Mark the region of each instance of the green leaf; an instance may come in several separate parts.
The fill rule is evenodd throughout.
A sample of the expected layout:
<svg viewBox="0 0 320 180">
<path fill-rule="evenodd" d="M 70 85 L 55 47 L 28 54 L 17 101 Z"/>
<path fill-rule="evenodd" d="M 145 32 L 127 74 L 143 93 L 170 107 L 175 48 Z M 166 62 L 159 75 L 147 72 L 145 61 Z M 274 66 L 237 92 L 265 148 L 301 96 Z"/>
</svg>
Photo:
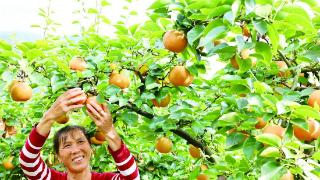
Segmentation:
<svg viewBox="0 0 320 180">
<path fill-rule="evenodd" d="M 184 119 L 192 119 L 192 113 L 193 115 L 192 109 L 188 108 L 181 108 L 183 109 L 179 109 L 175 111 L 171 111 L 169 117 L 169 119 L 175 119 L 173 120 Z"/>
<path fill-rule="evenodd" d="M 223 15 L 225 13 L 231 10 L 231 6 L 229 5 L 221 5 L 223 6 L 219 6 L 212 9 L 210 9 L 210 14 L 208 16 L 209 19 L 212 18 Z"/>
<path fill-rule="evenodd" d="M 233 165 L 236 163 L 235 157 L 234 159 L 230 154 L 229 156 L 229 154 L 225 156 L 225 160 L 228 164 Z"/>
<path fill-rule="evenodd" d="M 201 41 L 199 46 L 203 46 L 209 43 L 211 43 L 211 41 L 219 36 L 223 33 L 227 31 L 227 28 L 224 26 L 218 26 L 220 27 L 216 27 L 210 31 L 209 32 L 204 38 L 204 39 L 202 42 Z"/>
<path fill-rule="evenodd" d="M 254 9 L 256 5 L 255 0 L 245 0 L 246 15 L 247 15 L 254 11 Z"/>
<path fill-rule="evenodd" d="M 216 7 L 219 1 L 203 0 L 199 1 L 195 1 L 191 3 L 190 2 L 189 8 L 192 9 L 200 9 L 205 7 L 206 8 L 211 8 Z"/>
<path fill-rule="evenodd" d="M 320 54 L 320 48 L 319 46 L 315 46 L 308 50 L 303 54 L 301 56 L 312 60 L 316 62 L 320 61 L 319 60 Z"/>
<path fill-rule="evenodd" d="M 218 110 L 213 110 L 208 112 L 203 116 L 203 120 L 208 121 L 214 121 L 219 117 L 220 113 L 220 109 L 216 109 Z"/>
<path fill-rule="evenodd" d="M 121 35 L 127 35 L 128 33 L 129 32 L 127 27 L 123 25 L 119 24 L 113 26 L 117 29 L 117 33 Z"/>
<path fill-rule="evenodd" d="M 131 11 L 130 14 L 131 15 L 137 15 L 139 14 L 135 11 Z"/>
<path fill-rule="evenodd" d="M 299 117 L 303 117 L 303 119 L 307 119 L 308 117 L 310 118 L 314 118 L 320 120 L 320 115 L 319 111 L 318 111 L 315 109 L 309 106 L 305 105 L 300 105 L 302 106 L 297 106 L 293 107 L 293 114 Z"/>
<path fill-rule="evenodd" d="M 110 18 L 105 17 L 107 16 L 101 15 L 99 16 L 105 24 L 109 24 L 112 22 L 108 19 Z"/>
<path fill-rule="evenodd" d="M 97 9 L 93 8 L 89 8 L 88 11 L 89 14 L 98 14 L 99 13 Z"/>
<path fill-rule="evenodd" d="M 272 134 L 271 134 L 265 133 L 267 134 L 261 134 L 257 136 L 256 135 L 256 140 L 262 143 L 268 144 L 268 145 L 280 147 L 281 145 L 281 138 L 276 135 Z"/>
<path fill-rule="evenodd" d="M 232 9 L 232 13 L 233 17 L 232 22 L 234 22 L 236 16 L 237 18 L 238 14 L 238 13 L 240 9 L 241 4 L 241 0 L 234 0 L 234 1 L 231 8 Z"/>
<path fill-rule="evenodd" d="M 121 119 L 123 119 L 128 125 L 134 127 L 132 126 L 136 126 L 138 122 L 138 115 L 136 113 L 129 111 L 124 111 L 126 112 L 121 113 Z"/>
<path fill-rule="evenodd" d="M 104 6 L 102 7 L 107 6 L 111 4 L 106 0 L 102 0 L 101 3 L 101 5 Z"/>
<path fill-rule="evenodd" d="M 243 148 L 243 152 L 246 158 L 249 159 L 253 159 L 255 154 L 256 146 L 256 139 L 253 137 L 249 137 L 244 143 Z"/>
<path fill-rule="evenodd" d="M 131 34 L 134 35 L 137 30 L 139 26 L 139 24 L 136 24 L 129 27 L 129 29 Z"/>
<path fill-rule="evenodd" d="M 253 24 L 256 30 L 262 35 L 264 35 L 267 31 L 268 26 L 266 22 L 264 21 L 253 21 Z"/>
<path fill-rule="evenodd" d="M 305 119 L 297 118 L 292 118 L 290 121 L 291 123 L 302 128 L 306 130 L 308 130 L 308 124 L 306 120 Z"/>
<path fill-rule="evenodd" d="M 272 92 L 272 88 L 267 84 L 263 82 L 257 81 L 255 81 L 254 84 L 254 88 L 256 93 L 261 94 L 268 92 Z"/>
<path fill-rule="evenodd" d="M 118 87 L 114 85 L 109 85 L 107 89 L 106 90 L 106 94 L 110 97 L 115 95 L 119 93 L 120 91 L 121 93 L 121 89 Z"/>
<path fill-rule="evenodd" d="M 268 19 L 269 15 L 271 15 L 272 11 L 272 5 L 268 4 L 264 4 L 266 5 L 256 5 L 255 12 L 256 15 L 266 19 Z"/>
<path fill-rule="evenodd" d="M 42 27 L 38 24 L 32 24 L 31 27 L 38 28 Z"/>
<path fill-rule="evenodd" d="M 32 49 L 26 52 L 27 59 L 32 60 L 38 57 L 39 57 L 43 56 L 43 52 L 41 50 L 37 49 Z"/>
<path fill-rule="evenodd" d="M 207 18 L 207 16 L 202 14 L 197 14 L 195 13 L 193 14 L 187 18 L 194 20 L 206 20 Z"/>
<path fill-rule="evenodd" d="M 223 21 L 224 20 L 230 23 L 230 24 L 234 24 L 235 18 L 232 13 L 232 11 L 229 11 L 225 13 L 223 17 Z"/>
<path fill-rule="evenodd" d="M 320 168 L 316 168 L 310 171 L 310 172 L 314 174 L 315 175 L 314 178 L 319 178 L 320 176 Z"/>
<path fill-rule="evenodd" d="M 230 113 L 225 114 L 221 116 L 218 120 L 218 126 L 234 126 L 239 120 L 240 122 L 240 117 L 238 113 L 234 112 L 230 112 Z"/>
<path fill-rule="evenodd" d="M 30 78 L 31 82 L 36 84 L 39 85 L 44 86 L 48 86 L 50 84 L 50 80 L 45 77 L 41 74 L 36 72 L 35 72 L 31 74 Z"/>
<path fill-rule="evenodd" d="M 277 106 L 275 105 L 280 101 L 274 96 L 269 94 L 266 94 L 262 95 L 262 98 L 264 99 L 264 103 L 265 103 L 273 107 Z"/>
<path fill-rule="evenodd" d="M 66 81 L 62 80 L 61 76 L 55 75 L 53 77 L 52 75 L 51 82 L 52 92 L 54 93 L 59 90 L 65 87 L 65 82 Z"/>
<path fill-rule="evenodd" d="M 146 79 L 145 83 L 147 91 L 148 90 L 161 86 L 157 83 L 156 84 L 156 80 L 151 76 L 147 76 Z"/>
<path fill-rule="evenodd" d="M 290 29 L 301 31 L 307 33 L 315 33 L 316 30 L 315 29 L 307 12 L 302 8 L 298 6 L 292 5 L 286 5 L 278 12 L 276 18 L 274 19 L 281 21 L 281 22 L 285 22 L 291 25 L 293 25 L 294 29 L 292 28 Z"/>
<path fill-rule="evenodd" d="M 262 42 L 258 42 L 256 45 L 255 50 L 256 48 L 256 54 L 262 55 L 263 56 L 263 60 L 265 64 L 269 65 L 271 63 L 272 59 L 272 54 L 270 46 L 267 44 Z"/>
<path fill-rule="evenodd" d="M 239 66 L 239 71 L 237 72 L 241 73 L 245 73 L 249 71 L 248 70 L 252 67 L 252 62 L 251 58 L 247 59 L 243 59 L 238 56 L 236 56 L 236 61 L 238 62 Z"/>
<path fill-rule="evenodd" d="M 228 150 L 234 150 L 238 148 L 240 148 L 244 141 L 245 141 L 246 137 L 243 133 L 235 132 L 236 133 L 232 133 L 228 135 L 227 134 L 226 145 Z"/>
<path fill-rule="evenodd" d="M 170 3 L 172 1 L 170 0 L 158 0 L 156 1 L 152 4 L 150 5 L 149 9 L 159 9 L 164 7 Z"/>
<path fill-rule="evenodd" d="M 312 156 L 313 159 L 319 161 L 320 161 L 320 151 L 316 151 L 318 152 L 315 152 Z"/>
<path fill-rule="evenodd" d="M 279 164 L 273 161 L 267 161 L 261 168 L 261 177 L 260 175 L 259 180 L 278 180 L 282 175 L 283 174 L 287 171 L 283 166 L 284 165 L 279 165 Z"/>
<path fill-rule="evenodd" d="M 272 51 L 274 54 L 277 50 L 279 45 L 279 35 L 277 31 L 273 25 L 272 24 L 268 24 L 268 33 L 267 33 L 270 39 L 272 46 Z"/>
<path fill-rule="evenodd" d="M 164 126 L 164 124 L 166 121 L 167 117 L 159 116 L 154 116 L 154 119 L 153 117 L 152 121 L 149 126 L 151 130 L 152 128 L 153 130 L 158 128 L 162 128 L 160 127 Z"/>
<path fill-rule="evenodd" d="M 166 31 L 164 30 L 168 30 L 168 28 L 171 28 L 174 24 L 174 23 L 171 19 L 167 18 L 158 18 L 157 20 L 157 24 L 162 28 L 162 30 Z"/>
<path fill-rule="evenodd" d="M 192 46 L 195 41 L 199 39 L 202 35 L 203 31 L 205 27 L 202 25 L 197 25 L 195 26 L 187 33 L 188 43 Z"/>
<path fill-rule="evenodd" d="M 247 99 L 243 98 L 239 98 L 241 99 L 237 99 L 237 105 L 239 109 L 245 109 L 247 107 L 248 103 L 249 103 Z"/>
<path fill-rule="evenodd" d="M 200 167 L 197 167 L 195 168 L 190 172 L 189 179 L 197 179 L 198 174 L 199 176 L 200 171 Z"/>
<path fill-rule="evenodd" d="M 150 100 L 155 98 L 155 95 L 153 93 L 149 92 L 145 92 L 141 95 L 141 99 L 144 101 Z"/>
<path fill-rule="evenodd" d="M 14 76 L 14 74 L 10 71 L 4 71 L 1 75 L 2 80 L 5 81 L 9 81 L 13 80 Z"/>
<path fill-rule="evenodd" d="M 7 42 L 5 41 L 0 39 L 0 48 L 6 50 L 11 51 L 12 50 L 12 46 Z"/>
<path fill-rule="evenodd" d="M 279 16 L 281 17 L 284 16 L 284 18 L 290 16 L 292 14 L 298 14 L 304 17 L 309 20 L 310 20 L 309 14 L 306 11 L 303 7 L 297 5 L 291 4 L 285 4 L 287 5 L 283 6 L 278 15 Z"/>
<path fill-rule="evenodd" d="M 260 154 L 260 156 L 265 157 L 280 157 L 280 152 L 278 148 L 274 147 L 267 147 L 267 148 L 263 150 Z"/>
<path fill-rule="evenodd" d="M 273 4 L 273 0 L 256 0 L 256 4 L 260 4 L 263 5 L 267 4 L 272 5 Z"/>
</svg>

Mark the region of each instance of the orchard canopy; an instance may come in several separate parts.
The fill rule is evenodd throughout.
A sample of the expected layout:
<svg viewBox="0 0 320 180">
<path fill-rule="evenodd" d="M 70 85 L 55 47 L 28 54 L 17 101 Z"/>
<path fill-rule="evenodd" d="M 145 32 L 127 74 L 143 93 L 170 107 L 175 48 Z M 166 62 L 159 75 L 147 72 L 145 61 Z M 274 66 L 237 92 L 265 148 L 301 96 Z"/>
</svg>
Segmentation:
<svg viewBox="0 0 320 180">
<path fill-rule="evenodd" d="M 89 96 L 93 96 L 99 103 L 107 103 L 112 113 L 115 125 L 122 138 L 136 158 L 142 179 L 259 179 L 263 180 L 290 179 L 320 179 L 320 112 L 320 93 L 319 89 L 320 69 L 320 2 L 316 0 L 158 0 L 153 2 L 147 11 L 149 19 L 142 23 L 129 26 L 124 19 L 112 25 L 102 10 L 110 4 L 105 0 L 96 0 L 96 8 L 83 6 L 79 11 L 85 16 L 94 17 L 94 22 L 84 27 L 78 20 L 73 23 L 81 26 L 81 33 L 73 36 L 65 36 L 54 31 L 60 26 L 50 16 L 50 9 L 40 9 L 39 14 L 43 19 L 42 23 L 33 27 L 43 29 L 43 39 L 27 42 L 10 42 L 0 39 L 0 128 L 0 155 L 2 163 L 0 167 L 0 179 L 23 179 L 22 171 L 18 164 L 18 155 L 31 129 L 41 118 L 43 114 L 62 93 L 73 87 L 81 87 Z M 96 128 L 83 108 L 65 115 L 60 123 L 83 125 L 90 131 L 94 150 L 91 165 L 93 171 L 115 171 L 115 164 L 106 149 L 107 144 L 95 136 Z M 49 166 L 61 171 L 65 170 L 53 152 L 52 137 L 55 131 L 65 125 L 56 123 L 42 151 L 42 157 Z M 115 30 L 115 36 L 108 36 L 99 28 L 106 24 L 111 25 Z M 211 74 L 211 72 L 219 64 L 224 63 L 225 67 Z M 125 16 L 135 16 L 136 11 L 125 12 Z M 86 1 L 77 1 L 83 5 Z M 132 0 L 127 0 L 129 6 Z"/>
</svg>

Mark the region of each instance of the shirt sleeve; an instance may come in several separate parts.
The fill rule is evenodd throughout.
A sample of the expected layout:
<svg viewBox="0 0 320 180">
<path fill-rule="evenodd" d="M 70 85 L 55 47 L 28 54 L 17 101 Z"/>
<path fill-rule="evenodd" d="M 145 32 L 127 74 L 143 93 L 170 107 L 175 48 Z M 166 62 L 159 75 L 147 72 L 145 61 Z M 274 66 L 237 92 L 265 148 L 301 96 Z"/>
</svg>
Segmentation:
<svg viewBox="0 0 320 180">
<path fill-rule="evenodd" d="M 139 172 L 137 165 L 133 156 L 128 149 L 124 143 L 122 141 L 121 145 L 120 149 L 119 149 L 116 151 L 112 151 L 110 147 L 108 147 L 109 152 L 110 152 L 114 159 L 117 167 L 120 172 L 120 174 L 114 174 L 116 175 L 112 178 L 115 179 L 135 180 L 139 180 L 140 179 Z"/>
<path fill-rule="evenodd" d="M 47 136 L 45 137 L 39 134 L 36 130 L 36 128 L 33 128 L 22 149 L 20 152 L 20 156 L 19 159 L 20 165 L 24 173 L 28 178 L 32 180 L 37 179 L 51 179 L 51 171 L 46 164 L 45 164 L 40 155 L 40 151 L 44 144 L 47 138 Z"/>
</svg>

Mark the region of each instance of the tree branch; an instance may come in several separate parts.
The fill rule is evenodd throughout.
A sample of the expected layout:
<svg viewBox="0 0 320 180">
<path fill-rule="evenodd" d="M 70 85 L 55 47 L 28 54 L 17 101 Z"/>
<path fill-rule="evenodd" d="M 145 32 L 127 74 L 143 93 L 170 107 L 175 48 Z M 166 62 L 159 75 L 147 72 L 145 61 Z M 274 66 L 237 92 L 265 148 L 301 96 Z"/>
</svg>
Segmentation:
<svg viewBox="0 0 320 180">
<path fill-rule="evenodd" d="M 302 69 L 301 68 L 301 73 L 311 72 L 314 73 L 318 73 L 320 71 L 320 67 L 315 67 L 317 64 L 318 66 L 318 62 L 315 66 L 310 66 L 312 67 L 308 66 L 310 67 L 306 67 Z"/>
<path fill-rule="evenodd" d="M 153 119 L 154 115 L 150 113 L 143 111 L 135 106 L 132 102 L 130 102 L 126 105 L 125 106 L 125 107 L 132 110 L 138 114 L 139 114 L 150 119 Z"/>
<path fill-rule="evenodd" d="M 212 154 L 213 154 L 207 146 L 206 146 L 198 140 L 189 135 L 189 134 L 181 129 L 173 129 L 171 130 L 170 131 L 184 139 L 188 142 L 188 143 L 200 148 L 205 154 L 209 156 L 208 160 L 213 163 L 214 162 L 216 161 L 212 158 Z"/>
<path fill-rule="evenodd" d="M 209 156 L 208 160 L 212 163 L 216 161 L 212 158 L 212 154 L 213 154 L 207 146 L 206 146 L 200 141 L 194 138 L 186 132 L 179 128 L 177 129 L 171 129 L 170 131 L 184 139 L 188 142 L 188 143 L 200 148 L 204 153 L 204 154 Z M 141 115 L 150 119 L 151 119 L 155 116 L 153 114 L 143 111 L 135 106 L 132 102 L 129 102 L 125 107 L 132 110 L 137 113 Z"/>
</svg>

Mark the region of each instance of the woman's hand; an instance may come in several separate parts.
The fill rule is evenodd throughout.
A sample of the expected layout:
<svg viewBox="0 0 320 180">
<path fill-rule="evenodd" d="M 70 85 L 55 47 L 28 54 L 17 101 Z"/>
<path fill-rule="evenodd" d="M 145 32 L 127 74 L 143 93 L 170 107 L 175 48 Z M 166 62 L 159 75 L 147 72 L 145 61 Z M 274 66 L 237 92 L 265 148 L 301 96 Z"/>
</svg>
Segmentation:
<svg viewBox="0 0 320 180">
<path fill-rule="evenodd" d="M 45 113 L 40 122 L 37 126 L 37 130 L 41 135 L 46 136 L 50 131 L 52 125 L 55 121 L 56 119 L 65 114 L 69 111 L 73 109 L 80 108 L 84 106 L 83 104 L 77 104 L 78 102 L 85 101 L 86 96 L 80 96 L 85 93 L 84 92 L 81 88 L 76 88 L 66 91 L 64 94 L 60 95 L 54 103 L 46 113 Z"/>
<path fill-rule="evenodd" d="M 87 108 L 87 111 L 86 111 L 91 118 L 92 118 L 99 130 L 106 134 L 108 132 L 114 129 L 113 124 L 111 113 L 105 104 L 98 104 L 95 99 L 90 101 L 86 104 Z"/>
<path fill-rule="evenodd" d="M 80 96 L 85 93 L 84 92 L 81 88 L 74 88 L 67 91 L 63 94 L 59 96 L 52 106 L 50 108 L 45 114 L 46 118 L 52 120 L 54 120 L 65 114 L 70 110 L 80 108 L 84 106 L 83 104 L 76 104 L 81 101 L 85 101 L 86 96 Z"/>
<path fill-rule="evenodd" d="M 109 147 L 114 151 L 120 149 L 121 145 L 121 139 L 117 133 L 113 125 L 112 117 L 110 112 L 106 105 L 104 104 L 99 105 L 96 101 L 97 100 L 94 100 L 90 101 L 86 104 L 87 108 L 87 114 L 92 118 L 99 130 L 100 131 L 104 134 L 105 134 L 106 139 L 108 142 Z"/>
</svg>

